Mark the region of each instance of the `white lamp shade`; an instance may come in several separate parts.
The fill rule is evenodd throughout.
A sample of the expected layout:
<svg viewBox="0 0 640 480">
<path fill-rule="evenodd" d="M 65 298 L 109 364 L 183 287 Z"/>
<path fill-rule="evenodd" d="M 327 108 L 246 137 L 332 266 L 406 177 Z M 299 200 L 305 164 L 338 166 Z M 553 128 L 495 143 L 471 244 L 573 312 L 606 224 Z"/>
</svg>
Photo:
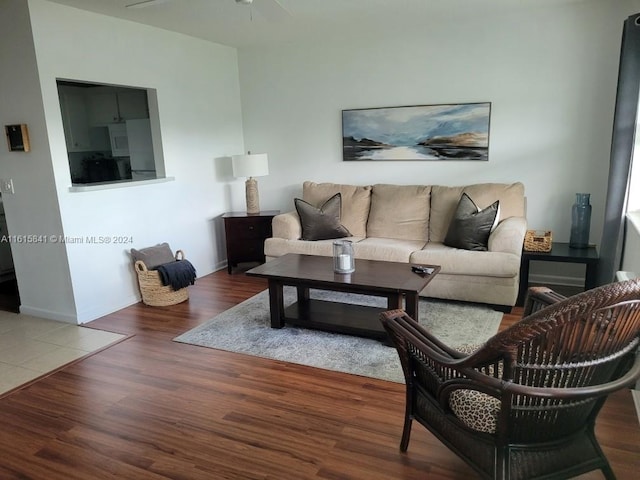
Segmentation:
<svg viewBox="0 0 640 480">
<path fill-rule="evenodd" d="M 268 165 L 268 158 L 267 154 L 248 154 L 244 155 L 233 155 L 232 159 L 233 177 L 252 177 L 265 176 L 269 174 Z"/>
</svg>

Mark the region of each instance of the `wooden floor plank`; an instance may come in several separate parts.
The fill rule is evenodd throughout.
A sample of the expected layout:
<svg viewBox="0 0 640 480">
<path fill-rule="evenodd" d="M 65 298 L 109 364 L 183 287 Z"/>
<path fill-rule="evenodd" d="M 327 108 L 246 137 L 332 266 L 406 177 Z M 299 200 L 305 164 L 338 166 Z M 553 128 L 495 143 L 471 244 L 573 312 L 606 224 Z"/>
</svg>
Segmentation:
<svg viewBox="0 0 640 480">
<path fill-rule="evenodd" d="M 0 479 L 62 480 L 115 478 L 142 479 L 354 480 L 423 479 L 460 480 L 474 478 L 474 472 L 422 427 L 415 425 L 409 450 L 405 455 L 398 451 L 404 411 L 404 387 L 400 384 L 173 342 L 173 338 L 266 288 L 266 281 L 236 273 L 230 276 L 224 270 L 198 280 L 190 289 L 189 301 L 170 307 L 153 307 L 137 304 L 92 322 L 88 326 L 134 336 L 0 399 Z M 605 404 L 597 425 L 598 437 L 620 480 L 634 480 L 640 467 L 640 430 L 630 393 L 625 391 L 613 395 Z M 516 309 L 503 317 L 501 329 L 517 321 L 523 311 Z M 581 476 L 582 480 L 602 479 L 598 471 Z"/>
</svg>

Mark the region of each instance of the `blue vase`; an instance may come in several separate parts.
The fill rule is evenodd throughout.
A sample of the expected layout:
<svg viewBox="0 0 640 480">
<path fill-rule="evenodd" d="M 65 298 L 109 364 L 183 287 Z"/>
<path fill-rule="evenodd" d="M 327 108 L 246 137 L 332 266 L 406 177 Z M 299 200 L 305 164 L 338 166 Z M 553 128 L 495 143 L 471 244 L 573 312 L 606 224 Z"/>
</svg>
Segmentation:
<svg viewBox="0 0 640 480">
<path fill-rule="evenodd" d="M 572 208 L 572 218 L 569 247 L 572 248 L 588 248 L 589 244 L 590 220 L 592 207 L 590 204 L 590 194 L 586 193 L 576 193 L 576 201 Z"/>
</svg>

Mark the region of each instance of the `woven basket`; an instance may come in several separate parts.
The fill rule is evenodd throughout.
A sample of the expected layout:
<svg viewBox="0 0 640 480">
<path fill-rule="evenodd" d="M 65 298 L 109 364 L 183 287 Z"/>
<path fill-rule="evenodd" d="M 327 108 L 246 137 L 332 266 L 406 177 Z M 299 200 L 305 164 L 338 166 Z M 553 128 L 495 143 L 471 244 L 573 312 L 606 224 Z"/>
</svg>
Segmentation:
<svg viewBox="0 0 640 480">
<path fill-rule="evenodd" d="M 528 252 L 550 252 L 552 248 L 552 231 L 545 231 L 527 230 L 525 235 L 524 246 L 524 250 Z"/>
<path fill-rule="evenodd" d="M 163 285 L 158 271 L 154 270 L 148 270 L 144 262 L 139 260 L 135 262 L 135 267 L 143 303 L 152 306 L 165 306 L 178 304 L 188 299 L 188 291 L 186 287 L 175 291 L 170 285 Z M 182 250 L 178 250 L 175 255 L 175 260 L 180 260 L 184 258 L 184 254 Z"/>
</svg>

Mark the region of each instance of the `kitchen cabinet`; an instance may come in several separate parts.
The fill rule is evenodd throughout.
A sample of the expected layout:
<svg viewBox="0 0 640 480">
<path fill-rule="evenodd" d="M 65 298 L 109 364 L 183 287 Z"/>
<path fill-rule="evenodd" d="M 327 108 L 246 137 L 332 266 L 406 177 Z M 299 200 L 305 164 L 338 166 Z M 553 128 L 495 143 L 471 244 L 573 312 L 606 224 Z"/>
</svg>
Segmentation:
<svg viewBox="0 0 640 480">
<path fill-rule="evenodd" d="M 121 121 L 116 94 L 115 92 L 92 92 L 87 96 L 88 120 L 93 127 L 104 126 L 113 123 L 117 123 Z"/>
<path fill-rule="evenodd" d="M 137 89 L 117 90 L 110 89 L 109 91 L 90 91 L 87 95 L 87 103 L 89 115 L 89 123 L 93 126 L 104 126 L 113 123 L 119 123 L 129 119 L 148 118 L 148 113 L 146 91 Z"/>
<path fill-rule="evenodd" d="M 62 113 L 64 133 L 68 152 L 79 152 L 88 151 L 92 150 L 89 132 L 88 121 L 88 117 L 84 93 L 72 88 L 68 88 L 59 91 L 60 104 Z"/>
<path fill-rule="evenodd" d="M 149 118 L 147 98 L 147 94 L 146 90 L 127 89 L 129 90 L 118 91 L 117 96 L 121 116 L 123 120 L 127 120 Z"/>
</svg>

